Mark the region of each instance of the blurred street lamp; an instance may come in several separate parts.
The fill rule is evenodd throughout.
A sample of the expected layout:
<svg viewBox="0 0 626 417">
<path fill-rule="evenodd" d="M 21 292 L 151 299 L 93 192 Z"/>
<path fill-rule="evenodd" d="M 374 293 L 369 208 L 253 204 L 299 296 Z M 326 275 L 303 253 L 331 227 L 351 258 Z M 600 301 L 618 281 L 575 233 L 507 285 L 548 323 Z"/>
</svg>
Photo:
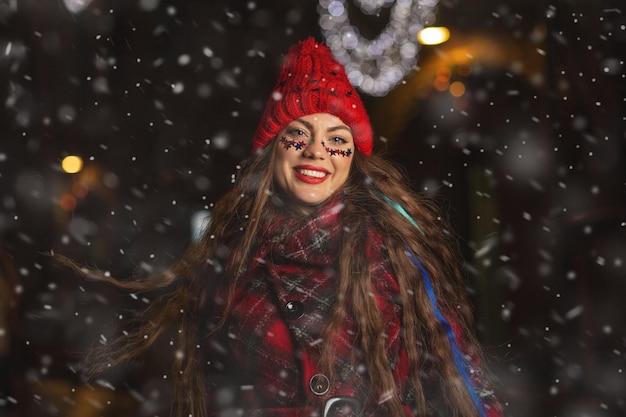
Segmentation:
<svg viewBox="0 0 626 417">
<path fill-rule="evenodd" d="M 450 35 L 449 30 L 445 27 L 428 27 L 421 30 L 417 35 L 417 39 L 421 45 L 436 45 L 441 44 L 445 42 L 449 39 Z"/>
<path fill-rule="evenodd" d="M 73 155 L 69 155 L 64 158 L 61 163 L 61 166 L 64 172 L 71 174 L 77 173 L 81 171 L 83 166 L 83 160 L 78 156 Z"/>
</svg>

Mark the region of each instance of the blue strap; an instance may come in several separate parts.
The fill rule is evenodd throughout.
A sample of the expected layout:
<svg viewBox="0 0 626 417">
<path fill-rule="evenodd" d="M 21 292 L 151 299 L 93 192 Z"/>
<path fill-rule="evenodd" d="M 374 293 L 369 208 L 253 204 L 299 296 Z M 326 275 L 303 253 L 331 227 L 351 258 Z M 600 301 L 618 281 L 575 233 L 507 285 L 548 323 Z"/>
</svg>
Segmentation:
<svg viewBox="0 0 626 417">
<path fill-rule="evenodd" d="M 443 325 L 452 350 L 453 358 L 456 367 L 463 380 L 466 387 L 479 413 L 482 417 L 486 417 L 486 412 L 475 391 L 467 372 L 467 363 L 458 345 L 453 329 L 447 320 L 440 311 L 436 299 L 429 275 L 421 262 L 418 262 L 413 253 L 405 246 L 406 251 L 413 264 L 417 267 L 423 277 L 428 297 L 436 317 Z M 379 190 L 372 186 L 374 193 L 381 198 L 405 218 L 424 236 L 427 236 L 415 220 L 412 218 L 400 204 L 386 196 Z"/>
<path fill-rule="evenodd" d="M 440 311 L 436 299 L 429 275 L 423 266 L 421 262 L 418 262 L 413 253 L 406 247 L 404 248 L 412 262 L 419 270 L 423 278 L 428 296 L 434 312 L 439 321 L 441 322 L 445 329 L 447 337 L 450 343 L 456 368 L 461 376 L 470 395 L 481 416 L 486 417 L 486 412 L 475 391 L 467 372 L 467 363 L 459 347 L 453 330 L 448 321 Z"/>
</svg>

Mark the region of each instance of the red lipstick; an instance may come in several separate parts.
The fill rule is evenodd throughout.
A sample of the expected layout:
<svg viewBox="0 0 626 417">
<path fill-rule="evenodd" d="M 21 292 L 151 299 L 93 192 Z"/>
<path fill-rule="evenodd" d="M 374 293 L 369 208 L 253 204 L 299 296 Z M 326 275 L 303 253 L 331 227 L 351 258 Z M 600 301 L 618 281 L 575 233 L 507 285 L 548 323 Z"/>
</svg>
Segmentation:
<svg viewBox="0 0 626 417">
<path fill-rule="evenodd" d="M 329 173 L 326 169 L 314 166 L 308 165 L 301 165 L 293 168 L 294 172 L 297 179 L 305 183 L 310 184 L 318 184 L 323 182 L 329 177 Z"/>
</svg>

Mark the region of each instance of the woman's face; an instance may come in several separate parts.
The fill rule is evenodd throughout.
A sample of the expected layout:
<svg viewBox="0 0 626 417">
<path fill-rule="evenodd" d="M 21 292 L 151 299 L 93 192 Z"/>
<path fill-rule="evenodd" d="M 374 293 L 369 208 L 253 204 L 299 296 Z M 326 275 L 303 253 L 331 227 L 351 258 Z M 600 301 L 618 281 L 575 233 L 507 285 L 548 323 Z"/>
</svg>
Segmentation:
<svg viewBox="0 0 626 417">
<path fill-rule="evenodd" d="M 349 128 L 337 117 L 327 113 L 317 113 L 301 117 L 293 121 L 280 131 L 277 137 L 277 152 L 274 168 L 274 176 L 277 183 L 286 194 L 298 201 L 307 205 L 315 205 L 323 202 L 344 185 L 348 178 L 355 148 L 353 137 Z"/>
</svg>

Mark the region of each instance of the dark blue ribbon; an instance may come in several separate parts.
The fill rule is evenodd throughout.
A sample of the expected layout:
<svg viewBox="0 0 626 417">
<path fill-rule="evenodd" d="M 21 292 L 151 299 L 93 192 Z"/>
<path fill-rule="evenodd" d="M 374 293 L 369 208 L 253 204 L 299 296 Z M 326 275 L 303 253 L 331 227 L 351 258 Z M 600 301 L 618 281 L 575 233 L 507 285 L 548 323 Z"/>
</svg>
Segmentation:
<svg viewBox="0 0 626 417">
<path fill-rule="evenodd" d="M 412 252 L 406 247 L 404 248 L 412 262 L 419 270 L 423 278 L 427 293 L 435 315 L 445 328 L 446 334 L 450 344 L 456 368 L 463 379 L 465 385 L 474 403 L 482 417 L 486 417 L 486 412 L 476 393 L 472 382 L 469 377 L 467 370 L 468 365 L 458 345 L 453 329 L 444 315 L 440 312 L 432 286 L 429 275 L 421 263 L 417 260 Z"/>
</svg>

